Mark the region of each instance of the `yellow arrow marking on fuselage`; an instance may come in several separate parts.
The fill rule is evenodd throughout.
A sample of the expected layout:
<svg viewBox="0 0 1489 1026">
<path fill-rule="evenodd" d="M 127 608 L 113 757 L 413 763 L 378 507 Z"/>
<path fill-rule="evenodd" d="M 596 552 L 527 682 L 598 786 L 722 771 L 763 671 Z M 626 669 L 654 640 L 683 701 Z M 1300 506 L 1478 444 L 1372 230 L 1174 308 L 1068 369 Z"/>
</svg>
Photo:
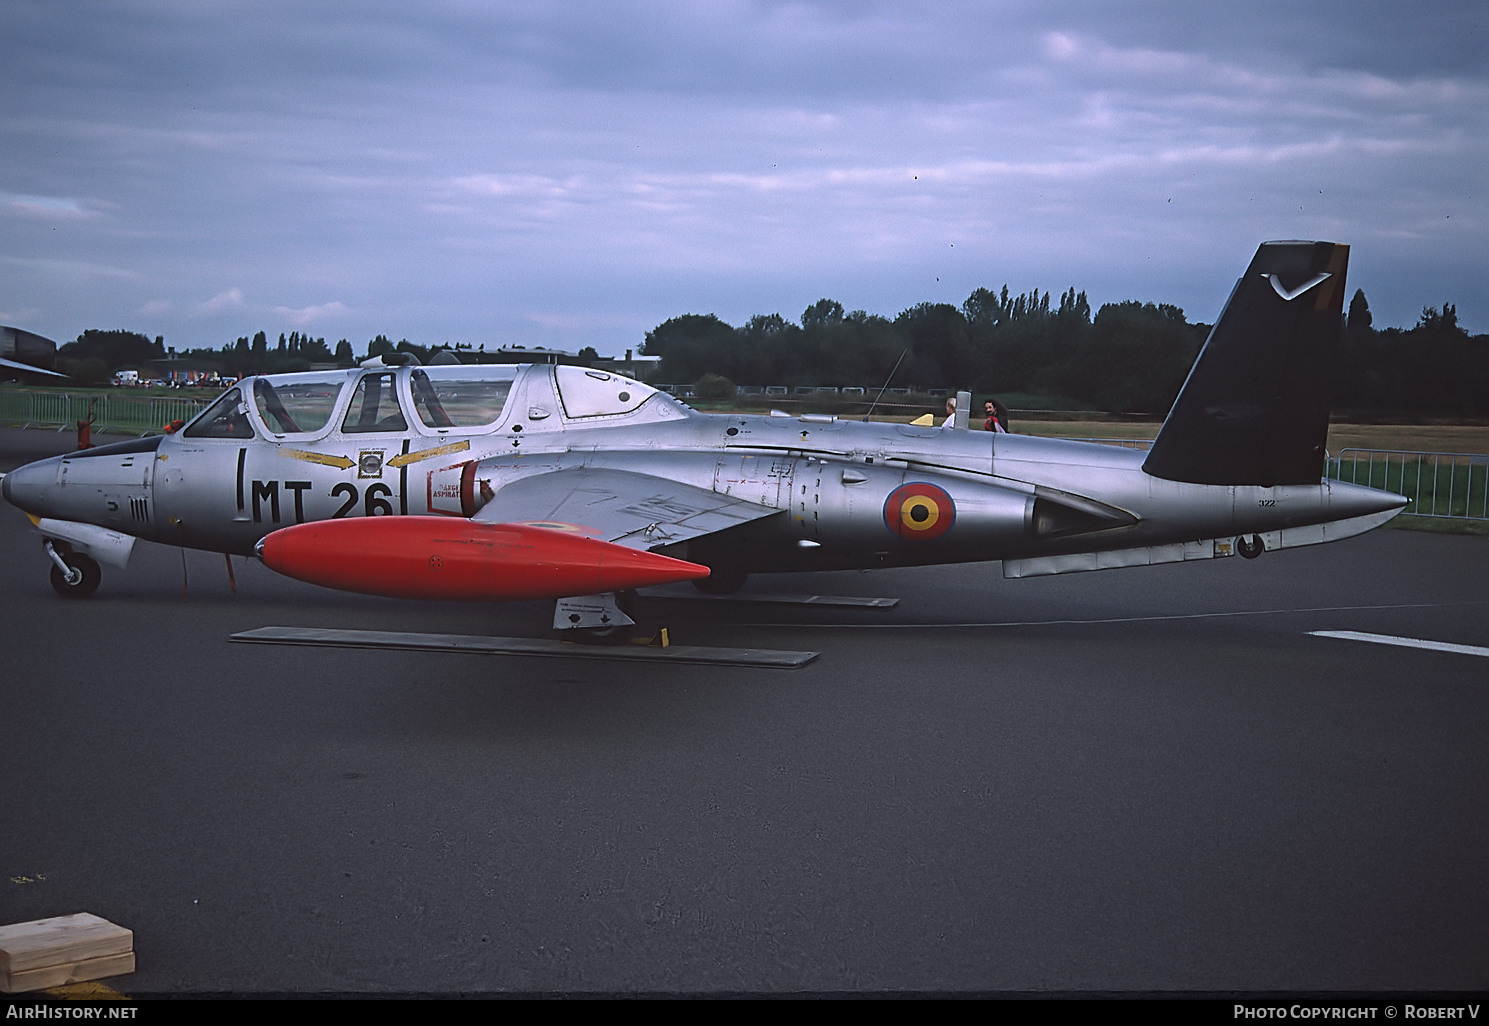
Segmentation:
<svg viewBox="0 0 1489 1026">
<path fill-rule="evenodd" d="M 278 455 L 301 460 L 308 462 L 345 469 L 355 465 L 355 461 L 347 457 L 295 449 L 282 448 L 278 450 Z"/>
<path fill-rule="evenodd" d="M 469 440 L 464 440 L 411 453 L 397 455 L 387 460 L 387 467 L 399 468 L 422 460 L 455 452 L 468 450 L 470 445 Z"/>
</svg>

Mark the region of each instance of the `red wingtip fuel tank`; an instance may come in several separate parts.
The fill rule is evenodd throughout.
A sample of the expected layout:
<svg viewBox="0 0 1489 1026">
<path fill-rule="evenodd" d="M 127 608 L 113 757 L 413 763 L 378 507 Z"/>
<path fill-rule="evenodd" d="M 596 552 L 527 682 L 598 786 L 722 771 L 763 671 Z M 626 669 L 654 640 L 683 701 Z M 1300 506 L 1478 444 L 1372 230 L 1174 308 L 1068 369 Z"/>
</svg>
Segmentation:
<svg viewBox="0 0 1489 1026">
<path fill-rule="evenodd" d="M 258 546 L 258 555 L 270 569 L 297 579 L 331 588 L 392 597 L 443 600 L 527 600 L 599 594 L 708 576 L 707 567 L 563 531 L 520 524 L 490 524 L 432 516 L 396 516 L 323 521 L 300 524 L 270 533 Z"/>
</svg>

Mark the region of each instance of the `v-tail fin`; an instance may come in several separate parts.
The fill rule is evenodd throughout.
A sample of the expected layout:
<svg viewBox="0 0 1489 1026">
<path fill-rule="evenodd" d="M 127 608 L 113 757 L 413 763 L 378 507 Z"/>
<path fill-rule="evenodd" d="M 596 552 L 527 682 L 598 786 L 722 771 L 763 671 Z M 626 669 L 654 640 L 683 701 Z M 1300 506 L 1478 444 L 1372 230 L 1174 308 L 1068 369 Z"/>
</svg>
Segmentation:
<svg viewBox="0 0 1489 1026">
<path fill-rule="evenodd" d="M 1341 334 L 1348 247 L 1334 242 L 1264 242 L 1234 289 L 1164 423 L 1143 467 L 1148 474 L 1166 479 L 1201 484 L 1270 486 L 1315 483 L 1323 476 L 1325 444 Z"/>
</svg>

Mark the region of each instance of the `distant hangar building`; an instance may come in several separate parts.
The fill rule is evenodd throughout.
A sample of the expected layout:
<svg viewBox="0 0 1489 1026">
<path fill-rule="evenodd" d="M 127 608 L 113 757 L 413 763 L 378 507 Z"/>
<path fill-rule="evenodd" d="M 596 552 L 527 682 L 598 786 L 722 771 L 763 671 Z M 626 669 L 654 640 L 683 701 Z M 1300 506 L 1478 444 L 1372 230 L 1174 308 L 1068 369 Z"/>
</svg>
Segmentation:
<svg viewBox="0 0 1489 1026">
<path fill-rule="evenodd" d="M 55 371 L 57 344 L 53 341 L 37 334 L 12 326 L 0 326 L 0 378 L 13 378 L 29 374 L 39 376 L 60 376 Z"/>
</svg>

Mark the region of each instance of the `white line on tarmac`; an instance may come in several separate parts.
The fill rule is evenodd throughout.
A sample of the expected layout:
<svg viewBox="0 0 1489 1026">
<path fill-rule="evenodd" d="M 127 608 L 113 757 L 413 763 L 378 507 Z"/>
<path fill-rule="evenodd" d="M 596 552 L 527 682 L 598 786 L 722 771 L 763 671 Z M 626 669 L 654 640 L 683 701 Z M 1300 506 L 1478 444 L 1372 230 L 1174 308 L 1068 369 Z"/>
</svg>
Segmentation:
<svg viewBox="0 0 1489 1026">
<path fill-rule="evenodd" d="M 1489 658 L 1489 647 L 1482 647 L 1432 641 L 1402 637 L 1350 631 L 1313 631 L 1308 633 L 1314 636 L 1444 652 Z"/>
</svg>

